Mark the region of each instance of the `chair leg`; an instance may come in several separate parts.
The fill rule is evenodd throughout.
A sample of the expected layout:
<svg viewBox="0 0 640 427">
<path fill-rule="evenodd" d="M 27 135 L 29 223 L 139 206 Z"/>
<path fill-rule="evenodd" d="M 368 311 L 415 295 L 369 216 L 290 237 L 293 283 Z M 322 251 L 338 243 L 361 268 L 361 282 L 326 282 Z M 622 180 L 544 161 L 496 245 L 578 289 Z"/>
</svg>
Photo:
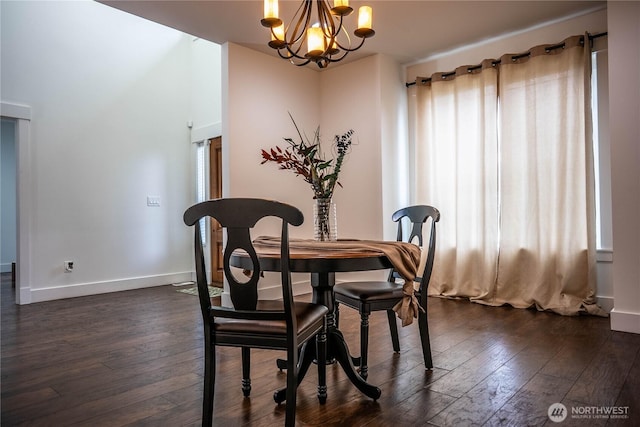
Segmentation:
<svg viewBox="0 0 640 427">
<path fill-rule="evenodd" d="M 326 351 L 327 343 L 326 326 L 323 326 L 323 328 L 316 336 L 316 352 L 318 372 L 318 397 L 320 404 L 325 404 L 327 397 L 326 374 Z"/>
<path fill-rule="evenodd" d="M 369 319 L 369 313 L 362 311 L 361 314 L 360 348 L 360 375 L 365 381 L 368 376 L 367 356 L 368 350 L 368 341 Z"/>
<path fill-rule="evenodd" d="M 213 420 L 214 394 L 215 384 L 215 373 L 216 369 L 215 362 L 215 348 L 212 344 L 212 341 L 210 337 L 205 336 L 205 349 L 204 372 L 204 388 L 203 395 L 202 418 L 202 426 L 213 426 Z"/>
<path fill-rule="evenodd" d="M 336 300 L 335 304 L 334 315 L 334 321 L 336 329 L 340 328 L 339 327 L 339 304 Z"/>
<path fill-rule="evenodd" d="M 250 348 L 246 347 L 242 347 L 241 352 L 242 350 L 242 391 L 245 397 L 249 397 L 251 390 L 250 367 Z"/>
<path fill-rule="evenodd" d="M 400 352 L 400 348 L 398 332 L 396 318 L 396 313 L 392 310 L 387 310 L 387 314 L 392 343 L 393 348 L 394 352 Z"/>
<path fill-rule="evenodd" d="M 420 336 L 422 345 L 423 355 L 425 365 L 425 369 L 433 369 L 433 364 L 431 352 L 430 341 L 428 328 L 427 313 L 419 312 L 418 316 L 418 320 Z"/>
<path fill-rule="evenodd" d="M 285 427 L 294 427 L 295 425 L 296 401 L 298 377 L 298 371 L 297 367 L 298 361 L 298 348 L 289 348 L 287 351 L 287 364 L 286 397 Z"/>
</svg>

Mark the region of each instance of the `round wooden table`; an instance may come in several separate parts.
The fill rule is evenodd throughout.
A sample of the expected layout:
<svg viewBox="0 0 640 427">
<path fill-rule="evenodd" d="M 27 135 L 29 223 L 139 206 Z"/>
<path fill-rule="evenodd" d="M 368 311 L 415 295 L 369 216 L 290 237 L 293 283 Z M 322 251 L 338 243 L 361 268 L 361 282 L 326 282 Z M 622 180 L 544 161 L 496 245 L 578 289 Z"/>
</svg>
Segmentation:
<svg viewBox="0 0 640 427">
<path fill-rule="evenodd" d="M 327 360 L 334 360 L 339 363 L 352 383 L 365 395 L 375 400 L 381 396 L 381 389 L 366 382 L 357 372 L 342 332 L 337 328 L 335 320 L 335 297 L 333 291 L 336 272 L 349 272 L 386 269 L 394 267 L 384 253 L 377 251 L 358 251 L 339 248 L 314 250 L 310 249 L 290 248 L 290 272 L 311 273 L 312 302 L 324 305 L 330 310 L 327 316 Z M 265 271 L 280 271 L 280 255 L 278 247 L 255 245 L 261 269 Z M 310 365 L 315 360 L 315 345 L 309 345 L 305 344 L 302 348 L 299 360 L 298 382 L 302 381 Z M 230 264 L 236 267 L 251 270 L 253 266 L 249 258 L 240 254 L 234 254 L 231 258 Z M 274 399 L 278 402 L 284 401 L 285 388 L 276 392 Z"/>
</svg>

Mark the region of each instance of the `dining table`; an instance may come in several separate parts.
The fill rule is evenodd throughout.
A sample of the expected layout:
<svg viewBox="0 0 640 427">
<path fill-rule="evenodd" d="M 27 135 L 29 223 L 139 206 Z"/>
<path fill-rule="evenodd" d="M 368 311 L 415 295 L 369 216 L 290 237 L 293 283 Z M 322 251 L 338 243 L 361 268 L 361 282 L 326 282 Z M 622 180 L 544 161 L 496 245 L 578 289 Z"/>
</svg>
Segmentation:
<svg viewBox="0 0 640 427">
<path fill-rule="evenodd" d="M 336 322 L 336 302 L 333 290 L 336 273 L 398 268 L 399 262 L 406 264 L 399 266 L 415 273 L 419 259 L 419 248 L 416 261 L 415 252 L 411 247 L 418 248 L 413 245 L 394 241 L 390 242 L 343 240 L 329 242 L 318 242 L 304 239 L 291 239 L 289 244 L 290 248 L 290 272 L 309 273 L 312 291 L 312 302 L 326 306 L 329 311 L 327 318 L 327 360 L 338 362 L 351 382 L 365 395 L 375 400 L 381 396 L 380 388 L 365 381 L 359 374 L 354 363 L 358 359 L 351 356 L 347 343 Z M 280 272 L 280 244 L 277 238 L 261 236 L 253 241 L 261 271 Z M 301 350 L 298 365 L 298 382 L 300 383 L 316 358 L 315 345 L 306 343 Z M 234 253 L 229 261 L 232 266 L 247 270 L 253 269 L 252 261 L 246 253 Z M 275 392 L 274 399 L 278 402 L 285 401 L 285 388 Z M 412 251 L 411 256 L 395 256 L 408 251 Z"/>
</svg>

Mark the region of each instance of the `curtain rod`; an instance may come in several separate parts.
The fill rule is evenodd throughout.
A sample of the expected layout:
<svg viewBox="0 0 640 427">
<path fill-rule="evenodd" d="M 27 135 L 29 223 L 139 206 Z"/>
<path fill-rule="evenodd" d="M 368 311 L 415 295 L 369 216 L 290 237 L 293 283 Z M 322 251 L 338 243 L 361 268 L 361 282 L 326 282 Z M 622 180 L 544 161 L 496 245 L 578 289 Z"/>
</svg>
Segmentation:
<svg viewBox="0 0 640 427">
<path fill-rule="evenodd" d="M 546 48 L 547 51 L 563 48 L 565 46 L 565 42 L 554 45 L 552 45 Z M 520 54 L 514 55 L 511 57 L 515 60 L 529 56 L 530 56 L 531 52 L 530 51 Z M 590 41 L 600 37 L 607 36 L 607 31 L 606 32 L 596 34 L 588 36 Z M 477 65 L 466 67 L 469 72 L 482 68 L 482 63 Z M 456 74 L 455 70 L 450 72 L 442 73 L 442 77 L 445 78 Z M 491 61 L 493 66 L 499 65 L 501 62 L 500 60 Z M 416 84 L 416 82 L 411 82 L 405 83 L 406 87 L 409 87 Z M 431 77 L 420 80 L 424 83 L 431 81 Z"/>
</svg>

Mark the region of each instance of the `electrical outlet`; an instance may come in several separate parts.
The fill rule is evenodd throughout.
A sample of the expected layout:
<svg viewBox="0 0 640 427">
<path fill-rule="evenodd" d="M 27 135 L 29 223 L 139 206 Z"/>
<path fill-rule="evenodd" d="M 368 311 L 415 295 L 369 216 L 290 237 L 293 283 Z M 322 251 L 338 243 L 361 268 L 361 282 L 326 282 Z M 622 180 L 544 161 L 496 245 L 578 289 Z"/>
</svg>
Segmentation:
<svg viewBox="0 0 640 427">
<path fill-rule="evenodd" d="M 74 266 L 74 262 L 72 261 L 65 261 L 64 264 L 64 268 L 66 273 L 69 273 L 73 271 Z"/>
</svg>

